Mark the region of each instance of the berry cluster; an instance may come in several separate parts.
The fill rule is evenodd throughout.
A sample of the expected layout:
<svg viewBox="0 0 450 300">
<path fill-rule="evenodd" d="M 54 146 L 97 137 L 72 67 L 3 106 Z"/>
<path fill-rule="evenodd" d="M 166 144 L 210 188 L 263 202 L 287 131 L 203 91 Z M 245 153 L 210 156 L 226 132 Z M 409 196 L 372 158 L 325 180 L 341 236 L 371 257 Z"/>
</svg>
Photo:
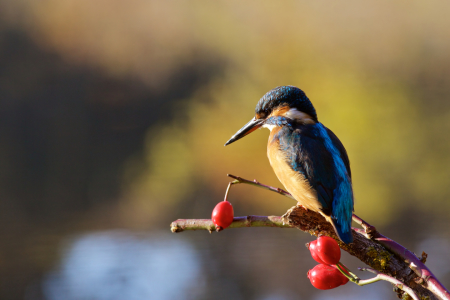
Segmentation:
<svg viewBox="0 0 450 300">
<path fill-rule="evenodd" d="M 345 284 L 350 280 L 344 275 L 343 275 L 336 265 L 344 266 L 340 264 L 341 252 L 340 247 L 334 239 L 326 236 L 321 236 L 316 240 L 307 244 L 308 249 L 309 249 L 314 260 L 320 263 L 311 270 L 309 270 L 307 275 L 314 287 L 323 290 L 332 289 Z M 234 211 L 231 203 L 225 200 L 218 203 L 213 210 L 211 218 L 218 231 L 222 230 L 230 226 L 233 221 L 234 215 Z M 344 267 L 343 271 L 348 274 Z"/>
<path fill-rule="evenodd" d="M 338 286 L 346 284 L 349 280 L 346 276 L 342 274 L 340 270 L 335 266 L 341 263 L 339 263 L 341 255 L 340 247 L 334 239 L 326 236 L 320 236 L 318 239 L 306 245 L 311 252 L 312 258 L 320 264 L 309 270 L 307 275 L 310 280 L 312 285 L 318 289 L 324 290 L 336 288 Z"/>
</svg>

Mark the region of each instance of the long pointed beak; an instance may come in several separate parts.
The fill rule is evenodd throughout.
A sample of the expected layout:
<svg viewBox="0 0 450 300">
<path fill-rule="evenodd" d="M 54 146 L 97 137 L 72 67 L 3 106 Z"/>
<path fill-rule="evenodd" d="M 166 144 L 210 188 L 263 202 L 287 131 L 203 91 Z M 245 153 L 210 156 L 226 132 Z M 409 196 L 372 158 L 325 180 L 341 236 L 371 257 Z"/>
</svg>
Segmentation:
<svg viewBox="0 0 450 300">
<path fill-rule="evenodd" d="M 259 128 L 263 125 L 264 119 L 258 119 L 254 118 L 244 126 L 225 143 L 225 147 L 226 146 L 238 140 L 254 131 Z"/>
</svg>

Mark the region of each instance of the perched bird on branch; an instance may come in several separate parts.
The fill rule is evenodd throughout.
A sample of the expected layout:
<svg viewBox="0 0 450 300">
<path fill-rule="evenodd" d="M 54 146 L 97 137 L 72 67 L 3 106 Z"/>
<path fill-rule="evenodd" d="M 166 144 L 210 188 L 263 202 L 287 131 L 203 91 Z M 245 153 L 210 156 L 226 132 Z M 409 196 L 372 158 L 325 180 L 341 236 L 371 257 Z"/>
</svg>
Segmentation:
<svg viewBox="0 0 450 300">
<path fill-rule="evenodd" d="M 353 241 L 351 226 L 353 208 L 354 204 L 349 160 L 345 148 L 335 134 L 318 121 L 315 109 L 311 102 L 302 90 L 293 86 L 282 86 L 274 89 L 265 94 L 259 101 L 255 110 L 256 116 L 237 132 L 225 145 L 229 145 L 261 127 L 269 128 L 270 132 L 267 150 L 270 163 L 279 180 L 298 202 L 306 208 L 320 213 L 331 223 L 340 239 L 347 244 Z"/>
</svg>

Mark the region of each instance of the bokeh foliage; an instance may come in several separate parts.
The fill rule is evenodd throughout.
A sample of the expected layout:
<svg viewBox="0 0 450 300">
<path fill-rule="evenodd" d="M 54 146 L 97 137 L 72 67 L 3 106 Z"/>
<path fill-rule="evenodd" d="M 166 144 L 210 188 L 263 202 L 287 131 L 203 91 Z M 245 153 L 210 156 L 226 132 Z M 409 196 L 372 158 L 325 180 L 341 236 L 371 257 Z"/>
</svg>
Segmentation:
<svg viewBox="0 0 450 300">
<path fill-rule="evenodd" d="M 233 173 L 278 185 L 264 155 L 266 134 L 257 133 L 228 148 L 223 148 L 224 141 L 251 117 L 257 100 L 268 90 L 279 85 L 292 84 L 304 89 L 317 108 L 320 120 L 341 138 L 350 155 L 353 171 L 357 213 L 381 224 L 391 221 L 404 206 L 417 206 L 430 212 L 448 214 L 447 196 L 449 139 L 444 135 L 450 125 L 444 80 L 449 78 L 449 61 L 445 54 L 450 48 L 448 34 L 449 22 L 443 13 L 447 4 L 440 2 L 413 2 L 408 4 L 386 1 L 361 3 L 357 1 L 336 4 L 287 1 L 283 3 L 182 1 L 177 3 L 153 1 L 112 2 L 64 1 L 44 1 L 38 4 L 30 2 L 24 5 L 34 22 L 32 27 L 41 43 L 77 61 L 96 65 L 117 76 L 135 76 L 149 85 L 177 89 L 167 78 L 178 66 L 200 57 L 223 61 L 223 75 L 202 86 L 189 98 L 173 104 L 174 120 L 161 119 L 147 134 L 143 163 L 147 166 L 136 171 L 130 163 L 126 172 L 137 176 L 128 177 L 124 185 L 125 199 L 143 208 L 137 210 L 149 215 L 144 217 L 151 220 L 156 207 L 169 210 L 180 201 L 184 201 L 198 189 L 192 185 L 209 186 L 219 195 L 224 191 L 224 174 Z M 254 206 L 264 206 L 268 214 L 278 206 L 277 201 L 264 201 L 267 196 L 262 191 L 240 191 L 248 195 Z"/>
<path fill-rule="evenodd" d="M 112 80 L 97 91 L 69 92 L 84 108 L 71 108 L 73 112 L 88 111 L 80 117 L 88 119 L 92 115 L 106 117 L 105 127 L 118 128 L 122 135 L 108 136 L 100 131 L 95 135 L 98 155 L 105 160 L 99 172 L 106 175 L 86 179 L 93 185 L 113 176 L 116 180 L 113 194 L 97 196 L 98 188 L 88 189 L 86 198 L 114 198 L 114 201 L 93 201 L 86 204 L 93 220 L 106 214 L 122 226 L 133 228 L 166 228 L 172 218 L 207 218 L 213 205 L 222 198 L 228 181 L 227 173 L 281 187 L 271 169 L 266 156 L 267 131 L 258 131 L 228 147 L 222 146 L 232 134 L 253 117 L 255 104 L 264 93 L 278 85 L 295 85 L 304 90 L 316 107 L 319 119 L 341 139 L 350 157 L 356 201 L 355 210 L 358 215 L 380 227 L 396 224 L 410 211 L 445 221 L 449 213 L 450 143 L 450 32 L 449 3 L 445 1 L 291 1 L 153 1 L 22 0 L 0 2 L 1 27 L 22 32 L 42 51 L 51 53 L 66 63 L 60 71 L 86 68 Z M 27 99 L 38 110 L 40 99 L 34 99 L 33 94 L 56 83 L 51 80 L 40 80 L 44 71 L 27 67 L 27 60 L 4 69 L 0 87 L 9 96 L 2 99 Z M 236 214 L 282 214 L 293 202 L 257 189 L 241 186 L 232 190 L 230 199 L 236 202 Z M 127 130 L 132 130 L 141 125 L 136 145 L 118 156 L 108 156 L 108 149 L 126 141 Z M 67 171 L 63 165 L 44 171 L 56 174 L 47 188 L 57 197 L 71 192 L 69 184 L 61 183 L 58 190 L 51 188 L 60 170 Z M 92 127 L 67 126 L 54 134 L 76 140 Z M 9 143 L 4 143 L 0 149 L 6 170 L 16 168 L 8 159 Z M 129 113 L 124 123 L 116 124 L 116 111 Z M 52 146 L 62 162 L 68 148 Z M 90 139 L 81 139 L 77 147 L 90 150 Z M 130 122 L 139 112 L 148 112 L 148 120 L 139 114 L 139 125 Z M 108 158 L 117 162 L 118 168 L 107 169 Z M 75 173 L 66 180 L 73 183 L 88 170 L 79 176 Z M 106 143 L 107 138 L 119 138 L 121 143 Z M 114 82 L 127 82 L 125 89 L 119 89 Z M 71 206 L 61 205 L 61 210 L 70 210 Z M 4 107 L 20 105 L 15 102 Z M 56 105 L 56 114 L 62 109 Z"/>
</svg>

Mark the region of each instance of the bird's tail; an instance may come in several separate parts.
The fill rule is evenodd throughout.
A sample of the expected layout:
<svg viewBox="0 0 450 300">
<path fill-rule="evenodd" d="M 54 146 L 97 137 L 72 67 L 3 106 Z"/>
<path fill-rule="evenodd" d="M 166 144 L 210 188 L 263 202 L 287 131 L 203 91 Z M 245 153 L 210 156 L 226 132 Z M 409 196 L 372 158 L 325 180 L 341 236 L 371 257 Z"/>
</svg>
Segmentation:
<svg viewBox="0 0 450 300">
<path fill-rule="evenodd" d="M 336 220 L 329 216 L 326 217 L 327 221 L 331 223 L 333 225 L 334 229 L 340 240 L 346 244 L 352 243 L 353 241 L 353 237 L 351 228 L 350 226 L 350 230 L 344 231 L 343 231 L 341 226 Z"/>
</svg>

